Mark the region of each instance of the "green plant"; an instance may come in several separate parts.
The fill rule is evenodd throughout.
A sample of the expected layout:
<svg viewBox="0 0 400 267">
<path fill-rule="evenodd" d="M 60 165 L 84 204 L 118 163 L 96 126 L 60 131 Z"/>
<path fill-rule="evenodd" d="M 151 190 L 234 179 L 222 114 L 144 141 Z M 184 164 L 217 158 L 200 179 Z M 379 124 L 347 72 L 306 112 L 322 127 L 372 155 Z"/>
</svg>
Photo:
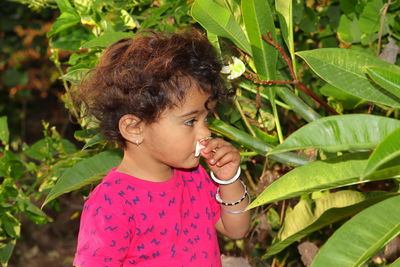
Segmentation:
<svg viewBox="0 0 400 267">
<path fill-rule="evenodd" d="M 329 226 L 333 229 L 339 228 L 315 258 L 314 266 L 325 266 L 329 247 L 341 246 L 344 237 L 359 227 L 362 236 L 365 230 L 358 223 L 376 214 L 377 210 L 394 211 L 398 202 L 399 152 L 399 67 L 382 61 L 374 56 L 399 39 L 399 3 L 385 2 L 379 0 L 357 1 L 333 1 L 321 4 L 312 1 L 262 0 L 195 0 L 191 7 L 191 15 L 206 31 L 225 64 L 233 63 L 232 54 L 244 62 L 246 71 L 236 82 L 238 88 L 233 109 L 229 106 L 220 105 L 210 126 L 214 133 L 230 139 L 240 148 L 243 159 L 242 167 L 252 190 L 261 194 L 252 202 L 253 214 L 253 230 L 249 237 L 251 261 L 262 266 L 268 263 L 286 265 L 299 260 L 291 245 L 297 241 L 306 239 L 323 242 L 331 235 Z M 81 111 L 73 107 L 70 94 L 87 70 L 95 66 L 102 50 L 114 41 L 131 36 L 140 29 L 172 30 L 196 22 L 188 15 L 189 7 L 187 1 L 105 1 L 55 0 L 60 15 L 48 33 L 53 61 L 57 68 L 66 92 L 62 99 L 83 129 L 75 132 L 75 138 L 85 144 L 81 151 L 62 149 L 65 143 L 49 126 L 45 126 L 45 138 L 31 148 L 38 156 L 32 166 L 32 152 L 12 153 L 6 145 L 1 160 L 16 170 L 22 165 L 19 174 L 7 173 L 8 177 L 32 177 L 10 188 L 21 186 L 31 188 L 25 195 L 30 199 L 34 197 L 33 192 L 48 193 L 43 205 L 54 204 L 58 196 L 96 182 L 111 167 L 118 163 L 121 155 L 97 133 L 96 121 L 81 116 Z M 350 267 L 364 262 L 398 233 L 399 218 L 392 215 L 387 231 L 376 232 L 375 238 L 386 232 L 385 239 L 373 239 L 363 244 L 362 249 L 348 260 Z M 9 234 L 3 229 L 5 241 L 1 251 L 3 263 L 7 261 L 16 238 L 19 225 L 16 221 L 7 217 Z M 390 185 L 387 189 L 367 192 L 362 187 L 372 181 Z M 28 211 L 12 204 L 19 199 L 15 194 L 7 211 L 15 217 Z M 252 237 L 263 230 L 273 241 L 257 240 Z M 226 244 L 227 252 L 235 245 L 243 250 L 243 244 L 239 241 Z M 342 221 L 356 214 L 354 220 L 350 219 L 340 228 Z M 377 216 L 375 222 L 382 225 L 382 218 Z M 277 172 L 269 172 L 268 167 L 277 168 Z M 47 6 L 54 6 L 53 1 L 45 1 Z M 396 61 L 390 54 L 385 60 Z M 2 186 L 6 186 L 9 179 L 3 179 Z M 264 226 L 267 219 L 271 227 Z"/>
<path fill-rule="evenodd" d="M 95 66 L 102 50 L 111 43 L 125 37 L 130 37 L 140 29 L 154 29 L 173 32 L 177 27 L 190 23 L 191 19 L 187 14 L 188 6 L 185 1 L 92 1 L 70 1 L 66 0 L 29 2 L 21 0 L 20 2 L 35 10 L 46 8 L 57 8 L 60 14 L 47 33 L 51 54 L 51 59 L 55 65 L 65 90 L 62 99 L 66 107 L 77 119 L 82 129 L 75 132 L 75 140 L 85 143 L 81 150 L 69 141 L 61 137 L 54 127 L 44 122 L 44 138 L 29 146 L 14 136 L 11 141 L 6 116 L 0 117 L 0 140 L 2 144 L 0 150 L 0 265 L 6 266 L 17 241 L 20 236 L 21 220 L 25 215 L 36 223 L 45 223 L 53 221 L 36 205 L 43 201 L 43 196 L 48 195 L 45 204 L 57 210 L 56 192 L 61 188 L 62 194 L 96 182 L 112 167 L 116 166 L 121 158 L 121 152 L 115 150 L 115 146 L 106 143 L 103 137 L 96 132 L 96 122 L 80 116 L 80 112 L 73 107 L 71 97 L 73 86 L 87 70 Z M 3 77 L 6 86 L 22 86 L 28 82 L 27 73 L 8 71 Z M 14 46 L 6 42 L 3 46 L 9 50 Z M 5 108 L 13 109 L 9 105 Z"/>
<path fill-rule="evenodd" d="M 9 130 L 7 122 L 7 117 L 3 116 L 0 119 L 0 139 L 1 143 L 0 150 L 0 204 L 0 264 L 5 267 L 11 255 L 17 240 L 20 236 L 22 216 L 25 216 L 37 224 L 43 224 L 53 221 L 37 206 L 40 200 L 43 195 L 48 193 L 49 188 L 55 185 L 55 178 L 66 169 L 72 166 L 78 158 L 77 150 L 71 142 L 60 137 L 54 127 L 50 127 L 47 123 L 43 123 L 44 129 L 44 138 L 38 141 L 31 146 L 25 144 L 22 152 L 11 148 Z"/>
<path fill-rule="evenodd" d="M 255 84 L 240 88 L 256 93 L 256 99 L 263 93 L 268 96 L 274 115 L 278 136 L 283 140 L 279 125 L 279 114 L 276 110 L 275 94 L 309 123 L 293 133 L 286 140 L 276 147 L 268 151 L 267 156 L 286 164 L 286 162 L 276 158 L 280 153 L 295 150 L 314 149 L 314 156 L 317 160 L 295 168 L 267 187 L 250 205 L 249 209 L 259 206 L 294 197 L 301 196 L 301 200 L 293 208 L 289 207 L 286 211 L 286 216 L 276 237 L 271 246 L 266 248 L 265 258 L 275 255 L 294 242 L 326 226 L 360 212 L 332 236 L 317 256 L 313 266 L 336 266 L 337 262 L 329 260 L 330 248 L 343 246 L 344 238 L 359 226 L 359 219 L 374 215 L 375 206 L 385 209 L 392 210 L 390 205 L 399 205 L 397 194 L 398 189 L 399 165 L 398 110 L 400 104 L 399 87 L 400 68 L 377 58 L 368 53 L 368 46 L 362 51 L 363 45 L 372 45 L 375 40 L 379 39 L 378 52 L 380 48 L 382 37 L 390 32 L 394 36 L 398 33 L 398 29 L 390 20 L 398 20 L 398 16 L 388 13 L 378 14 L 379 7 L 395 10 L 399 7 L 372 0 L 366 4 L 355 6 L 361 11 L 359 23 L 354 28 L 360 28 L 360 39 L 343 39 L 345 28 L 340 24 L 338 29 L 339 41 L 354 42 L 352 49 L 336 48 L 324 48 L 295 52 L 293 28 L 295 16 L 293 12 L 294 4 L 289 1 L 275 1 L 276 14 L 279 18 L 282 41 L 277 35 L 273 20 L 274 13 L 268 1 L 226 1 L 196 0 L 190 13 L 207 31 L 209 35 L 217 35 L 222 40 L 228 39 L 247 55 L 243 57 L 247 62 L 248 70 L 244 75 Z M 341 105 L 336 107 L 337 112 L 343 113 L 344 104 L 353 98 L 358 99 L 359 103 L 370 101 L 370 108 L 378 105 L 377 115 L 353 114 L 310 119 L 307 113 L 313 112 L 311 106 L 298 112 L 294 106 L 303 101 L 298 97 L 287 99 L 289 94 L 294 94 L 287 87 L 293 85 L 311 97 L 332 114 L 335 113 L 318 97 L 322 92 L 343 101 L 330 102 Z M 370 239 L 357 252 L 357 246 L 346 246 L 346 250 L 353 255 L 343 266 L 359 266 L 400 233 L 400 220 L 395 215 L 390 221 L 391 226 L 375 236 L 385 235 L 385 239 Z M 327 83 L 321 88 L 308 89 L 299 79 L 298 66 L 295 60 L 296 55 L 303 59 L 314 72 Z M 373 196 L 357 192 L 354 185 L 372 181 L 391 179 L 394 185 L 391 192 L 376 192 Z M 356 10 L 351 11 L 345 2 L 341 3 L 342 14 L 339 22 L 344 24 L 349 15 L 358 23 Z M 287 67 L 278 66 L 276 62 L 276 52 L 271 52 L 271 48 L 278 49 Z M 330 189 L 346 187 L 353 190 L 333 193 Z M 388 218 L 379 217 L 375 225 L 383 225 Z M 310 22 L 303 21 L 304 30 L 312 28 Z M 276 77 L 288 77 L 287 72 L 293 80 L 277 80 Z M 226 131 L 225 135 L 234 140 L 238 137 Z M 328 9 L 338 11 L 336 5 L 331 5 Z M 310 14 L 315 13 L 306 6 L 304 10 Z M 284 42 L 290 58 L 282 48 Z M 389 118 L 394 111 L 396 118 Z M 258 136 L 253 135 L 253 140 L 257 140 Z M 254 131 L 250 125 L 249 132 Z M 243 121 L 249 118 L 242 116 Z M 215 10 L 212 14 L 207 10 Z M 377 202 L 374 206 L 364 209 Z M 354 31 L 350 35 L 354 37 Z"/>
</svg>

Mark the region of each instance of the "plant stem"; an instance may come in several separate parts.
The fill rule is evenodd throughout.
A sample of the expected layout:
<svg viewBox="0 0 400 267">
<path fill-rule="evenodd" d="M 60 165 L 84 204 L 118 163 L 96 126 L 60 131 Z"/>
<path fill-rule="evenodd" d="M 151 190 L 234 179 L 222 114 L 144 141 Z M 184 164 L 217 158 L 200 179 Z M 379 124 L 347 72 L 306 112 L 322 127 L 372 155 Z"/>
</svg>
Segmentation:
<svg viewBox="0 0 400 267">
<path fill-rule="evenodd" d="M 270 32 L 268 32 L 268 38 L 264 35 L 262 35 L 263 40 L 265 41 L 276 48 L 280 53 L 285 61 L 290 71 L 293 80 L 291 82 L 273 81 L 267 81 L 267 84 L 295 84 L 296 87 L 304 92 L 310 96 L 317 102 L 322 106 L 329 112 L 334 115 L 338 115 L 338 113 L 325 102 L 321 99 L 314 93 L 310 90 L 303 84 L 298 81 L 296 74 L 293 69 L 293 67 L 290 59 L 285 52 L 281 46 L 275 42 L 274 41 Z"/>
<path fill-rule="evenodd" d="M 278 113 L 275 101 L 275 87 L 271 87 L 273 88 L 270 88 L 270 100 L 273 112 L 276 128 L 278 135 L 279 143 L 282 143 L 283 141 L 283 136 Z"/>
<path fill-rule="evenodd" d="M 245 170 L 245 174 L 247 179 L 249 182 L 250 186 L 253 191 L 255 191 L 257 187 L 249 171 L 247 170 Z"/>
<path fill-rule="evenodd" d="M 381 10 L 380 26 L 378 34 L 378 45 L 377 49 L 376 56 L 379 56 L 381 48 L 382 35 L 384 26 L 384 24 L 387 12 L 389 7 L 392 3 L 391 0 L 389 0 L 388 3 L 385 3 Z"/>
<path fill-rule="evenodd" d="M 245 83 L 242 82 L 237 85 L 239 86 L 247 91 L 251 92 L 255 94 L 257 94 L 257 90 L 249 86 Z M 278 100 L 275 100 L 276 104 L 280 106 L 285 109 L 290 110 L 292 110 L 292 108 L 288 105 Z M 265 99 L 270 100 L 268 96 L 264 93 L 260 92 L 260 96 Z"/>
<path fill-rule="evenodd" d="M 252 127 L 248 121 L 240 105 L 240 104 L 236 98 L 234 101 L 235 105 L 237 108 L 246 126 L 253 137 L 256 137 L 256 135 L 253 129 L 252 128 Z"/>
<path fill-rule="evenodd" d="M 55 65 L 60 75 L 60 79 L 62 80 L 63 84 L 65 90 L 69 100 L 72 102 L 72 97 L 69 86 L 68 85 L 65 79 L 61 77 L 64 75 L 63 71 L 61 67 L 61 62 L 60 64 L 58 53 L 58 49 L 53 48 L 52 58 Z M 72 104 L 71 106 L 72 112 L 75 117 L 80 125 L 81 125 L 81 121 L 77 111 L 75 108 L 76 107 Z"/>
</svg>

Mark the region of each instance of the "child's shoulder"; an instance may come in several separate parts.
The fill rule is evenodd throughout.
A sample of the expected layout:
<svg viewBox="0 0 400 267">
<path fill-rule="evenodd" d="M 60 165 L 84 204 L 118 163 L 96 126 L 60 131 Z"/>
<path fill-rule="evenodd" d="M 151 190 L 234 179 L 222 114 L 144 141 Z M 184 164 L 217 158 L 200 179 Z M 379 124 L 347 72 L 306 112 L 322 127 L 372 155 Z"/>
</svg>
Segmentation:
<svg viewBox="0 0 400 267">
<path fill-rule="evenodd" d="M 97 202 L 97 201 L 101 200 L 101 201 L 109 199 L 109 196 L 112 196 L 117 194 L 121 195 L 122 188 L 126 189 L 127 186 L 129 187 L 123 176 L 118 175 L 118 174 L 119 173 L 115 172 L 115 169 L 111 169 L 103 178 L 101 182 L 96 186 L 89 196 L 89 200 Z"/>
</svg>

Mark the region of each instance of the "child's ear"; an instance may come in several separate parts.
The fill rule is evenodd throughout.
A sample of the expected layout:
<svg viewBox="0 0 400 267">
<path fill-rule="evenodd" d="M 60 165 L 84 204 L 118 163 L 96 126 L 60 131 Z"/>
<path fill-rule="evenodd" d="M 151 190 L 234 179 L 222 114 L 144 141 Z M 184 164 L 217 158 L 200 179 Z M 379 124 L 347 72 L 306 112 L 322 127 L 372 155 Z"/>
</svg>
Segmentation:
<svg viewBox="0 0 400 267">
<path fill-rule="evenodd" d="M 135 116 L 131 114 L 127 114 L 123 116 L 122 116 L 119 121 L 119 130 L 123 138 L 128 142 L 138 145 L 143 141 L 143 131 L 144 123 L 142 120 Z"/>
</svg>

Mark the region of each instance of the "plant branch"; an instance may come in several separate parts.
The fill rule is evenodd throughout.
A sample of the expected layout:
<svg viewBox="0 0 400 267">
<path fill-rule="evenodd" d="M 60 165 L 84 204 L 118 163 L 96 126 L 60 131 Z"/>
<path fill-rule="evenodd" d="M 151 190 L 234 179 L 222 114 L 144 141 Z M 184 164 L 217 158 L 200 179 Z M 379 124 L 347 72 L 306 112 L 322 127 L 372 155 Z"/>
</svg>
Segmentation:
<svg viewBox="0 0 400 267">
<path fill-rule="evenodd" d="M 291 81 L 262 81 L 262 84 L 293 84 L 299 89 L 311 97 L 318 103 L 323 107 L 330 113 L 334 115 L 338 115 L 339 114 L 324 101 L 321 99 L 313 92 L 309 89 L 303 84 L 298 81 L 296 74 L 293 69 L 291 61 L 281 46 L 274 41 L 270 32 L 268 32 L 268 38 L 264 35 L 262 35 L 263 40 L 265 41 L 276 48 L 280 53 L 288 66 L 293 80 Z"/>
<path fill-rule="evenodd" d="M 384 26 L 384 21 L 385 23 L 386 16 L 388 9 L 392 3 L 391 0 L 389 0 L 388 3 L 385 3 L 381 10 L 380 26 L 378 34 L 378 45 L 376 55 L 379 56 L 381 48 L 382 35 Z"/>
<path fill-rule="evenodd" d="M 292 66 L 291 60 L 290 59 L 286 54 L 281 46 L 280 45 L 273 41 L 272 35 L 269 31 L 268 34 L 269 39 L 264 35 L 262 35 L 263 40 L 275 47 L 280 53 L 288 66 L 292 77 L 294 81 L 297 81 L 297 78 Z"/>
</svg>

